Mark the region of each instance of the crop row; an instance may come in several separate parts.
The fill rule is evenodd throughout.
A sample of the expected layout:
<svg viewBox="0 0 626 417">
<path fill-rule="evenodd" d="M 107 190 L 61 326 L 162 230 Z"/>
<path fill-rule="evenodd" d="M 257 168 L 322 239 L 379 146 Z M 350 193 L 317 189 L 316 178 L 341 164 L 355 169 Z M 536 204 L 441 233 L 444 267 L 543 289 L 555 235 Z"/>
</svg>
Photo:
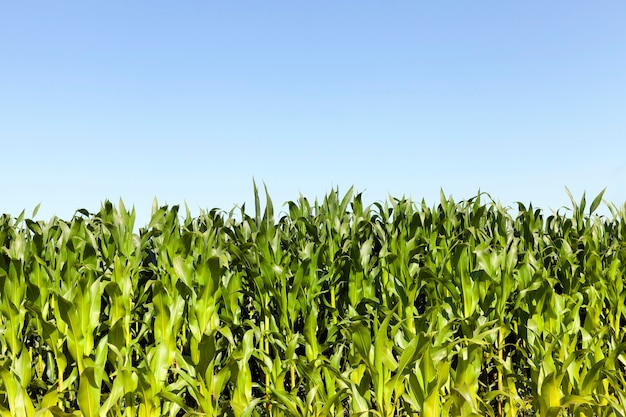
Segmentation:
<svg viewBox="0 0 626 417">
<path fill-rule="evenodd" d="M 43 416 L 314 416 L 347 415 L 400 416 L 540 415 L 626 416 L 626 362 L 624 265 L 626 261 L 626 207 L 609 206 L 611 217 L 594 215 L 603 194 L 595 198 L 587 211 L 585 197 L 563 213 L 544 214 L 541 210 L 519 204 L 514 214 L 484 194 L 459 202 L 445 196 L 433 207 L 398 198 L 364 207 L 360 194 L 331 192 L 319 204 L 301 197 L 276 214 L 269 195 L 262 206 L 255 186 L 255 212 L 210 210 L 194 218 L 177 207 L 155 206 L 149 224 L 135 233 L 135 211 L 106 201 L 97 214 L 79 210 L 69 222 L 56 218 L 46 222 L 5 215 L 0 219 L 0 416 Z"/>
</svg>

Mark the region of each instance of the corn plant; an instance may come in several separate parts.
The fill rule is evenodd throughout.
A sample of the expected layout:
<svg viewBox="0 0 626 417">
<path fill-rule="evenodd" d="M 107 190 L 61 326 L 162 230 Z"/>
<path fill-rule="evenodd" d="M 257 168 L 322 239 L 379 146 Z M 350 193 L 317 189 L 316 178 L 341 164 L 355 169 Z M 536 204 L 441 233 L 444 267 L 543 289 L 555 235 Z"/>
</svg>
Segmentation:
<svg viewBox="0 0 626 417">
<path fill-rule="evenodd" d="M 136 228 L 134 210 L 105 201 L 97 214 L 79 209 L 72 219 L 35 220 L 24 215 L 0 217 L 0 415 L 5 416 L 274 416 L 358 415 L 363 416 L 626 416 L 626 292 L 623 281 L 626 258 L 626 207 L 607 203 L 611 216 L 593 214 L 602 203 L 602 192 L 588 205 L 584 194 L 578 202 L 570 195 L 572 208 L 547 214 L 529 204 L 518 203 L 515 212 L 484 193 L 458 202 L 442 193 L 436 206 L 402 197 L 365 206 L 361 193 L 332 191 L 321 200 L 309 201 L 304 195 L 276 210 L 266 190 L 264 203 L 255 184 L 253 213 L 242 206 L 226 213 L 216 208 L 193 217 L 188 208 L 160 206 L 155 199 L 149 224 Z"/>
</svg>

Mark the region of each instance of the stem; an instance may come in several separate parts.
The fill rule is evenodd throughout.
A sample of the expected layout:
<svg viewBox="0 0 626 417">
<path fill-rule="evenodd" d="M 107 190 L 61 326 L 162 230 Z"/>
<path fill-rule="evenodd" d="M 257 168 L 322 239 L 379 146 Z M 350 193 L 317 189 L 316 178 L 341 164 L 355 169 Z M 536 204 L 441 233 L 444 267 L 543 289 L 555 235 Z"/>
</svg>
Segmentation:
<svg viewBox="0 0 626 417">
<path fill-rule="evenodd" d="M 264 333 L 265 331 L 264 346 L 264 353 L 269 356 L 269 323 L 270 325 L 269 319 L 269 315 L 266 311 L 264 323 L 265 325 Z M 269 409 L 269 393 L 270 375 L 271 369 L 268 369 L 265 374 L 266 398 L 266 405 Z"/>
<path fill-rule="evenodd" d="M 336 298 L 334 285 L 331 284 L 330 291 L 330 295 L 331 299 L 330 300 L 332 309 L 333 309 L 333 316 L 332 320 L 333 324 L 337 324 L 337 315 L 335 311 L 334 310 L 336 310 L 336 303 L 335 298 Z"/>
<path fill-rule="evenodd" d="M 380 261 L 382 274 L 382 286 L 381 290 L 383 302 L 383 305 L 388 305 L 387 298 L 387 289 L 389 280 L 388 276 L 389 274 L 387 266 L 386 258 L 382 258 Z"/>
<path fill-rule="evenodd" d="M 501 365 L 503 362 L 503 345 L 504 341 L 502 327 L 499 328 L 498 335 L 498 356 Z M 502 393 L 503 385 L 502 373 L 497 366 L 498 390 Z M 498 407 L 499 415 L 503 416 L 502 407 L 502 399 L 498 399 Z"/>
</svg>

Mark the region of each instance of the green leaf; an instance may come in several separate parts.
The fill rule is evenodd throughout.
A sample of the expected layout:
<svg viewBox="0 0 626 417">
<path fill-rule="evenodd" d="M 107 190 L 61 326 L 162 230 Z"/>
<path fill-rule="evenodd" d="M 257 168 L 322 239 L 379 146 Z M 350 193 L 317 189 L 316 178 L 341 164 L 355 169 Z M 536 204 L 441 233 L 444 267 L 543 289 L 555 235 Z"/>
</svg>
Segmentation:
<svg viewBox="0 0 626 417">
<path fill-rule="evenodd" d="M 64 412 L 64 411 L 57 406 L 55 405 L 56 406 L 45 407 L 40 409 L 35 413 L 33 417 L 49 417 L 50 413 L 53 417 L 76 417 L 76 414 L 72 414 Z"/>
<path fill-rule="evenodd" d="M 363 396 L 359 392 L 356 384 L 352 384 L 352 407 L 353 415 L 358 416 L 368 415 L 369 409 L 367 402 Z"/>
<path fill-rule="evenodd" d="M 557 415 L 561 405 L 561 396 L 559 388 L 560 382 L 555 372 L 552 372 L 544 378 L 541 388 L 540 402 L 542 415 L 549 416 L 555 416 Z"/>
<path fill-rule="evenodd" d="M 606 190 L 606 186 L 593 200 L 589 210 L 589 215 L 590 215 L 597 209 L 600 204 L 602 200 L 602 198 Z"/>
<path fill-rule="evenodd" d="M 99 415 L 101 391 L 97 383 L 96 384 L 94 369 L 93 367 L 87 367 L 80 376 L 79 382 L 78 397 L 77 397 L 79 408 L 84 417 L 95 417 Z"/>
<path fill-rule="evenodd" d="M 304 409 L 304 405 L 303 405 L 301 400 L 296 396 L 289 395 L 286 390 L 279 390 L 274 388 L 270 386 L 269 389 L 272 394 L 278 401 L 278 403 L 282 404 L 289 412 L 290 416 L 298 416 L 303 414 L 300 410 Z"/>
<path fill-rule="evenodd" d="M 365 326 L 362 323 L 358 322 L 351 325 L 352 335 L 352 339 L 355 346 L 358 352 L 366 362 L 369 362 L 369 351 L 372 346 L 370 332 L 369 328 Z"/>
<path fill-rule="evenodd" d="M 4 389 L 8 398 L 9 404 L 9 409 L 13 417 L 28 417 L 34 415 L 34 407 L 31 400 L 26 391 L 18 382 L 11 372 L 0 366 L 0 377 L 4 385 Z"/>
</svg>

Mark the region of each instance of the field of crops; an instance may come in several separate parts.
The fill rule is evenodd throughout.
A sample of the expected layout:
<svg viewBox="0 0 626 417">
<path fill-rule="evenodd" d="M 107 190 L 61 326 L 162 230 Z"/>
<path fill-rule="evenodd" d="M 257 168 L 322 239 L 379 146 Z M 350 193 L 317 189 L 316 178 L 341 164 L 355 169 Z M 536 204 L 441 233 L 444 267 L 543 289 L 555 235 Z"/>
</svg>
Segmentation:
<svg viewBox="0 0 626 417">
<path fill-rule="evenodd" d="M 150 222 L 135 233 L 134 211 L 105 202 L 97 214 L 79 210 L 72 220 L 38 221 L 5 215 L 0 220 L 0 417 L 65 416 L 359 416 L 626 416 L 626 291 L 623 280 L 626 257 L 626 207 L 610 206 L 610 217 L 593 214 L 601 203 L 601 193 L 588 207 L 584 196 L 567 210 L 547 214 L 529 205 L 505 209 L 484 194 L 459 202 L 443 196 L 434 206 L 398 198 L 364 207 L 361 195 L 332 193 L 313 203 L 302 197 L 275 210 L 268 196 L 263 204 L 255 187 L 256 204 L 251 214 L 244 207 L 230 213 L 212 209 L 193 218 L 188 211 L 155 205 Z"/>
</svg>

